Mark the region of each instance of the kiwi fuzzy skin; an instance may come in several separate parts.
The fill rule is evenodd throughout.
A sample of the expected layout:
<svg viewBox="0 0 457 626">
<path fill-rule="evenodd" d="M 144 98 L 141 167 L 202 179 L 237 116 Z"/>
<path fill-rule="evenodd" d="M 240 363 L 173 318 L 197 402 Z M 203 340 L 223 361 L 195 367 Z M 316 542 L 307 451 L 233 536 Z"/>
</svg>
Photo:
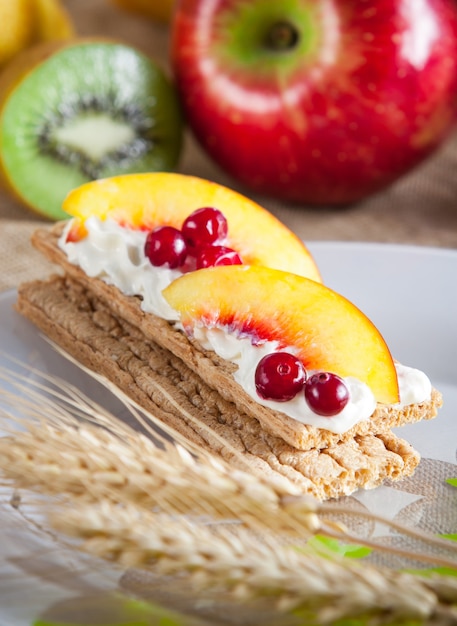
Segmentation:
<svg viewBox="0 0 457 626">
<path fill-rule="evenodd" d="M 40 65 L 46 62 L 49 58 L 67 48 L 90 44 L 110 44 L 124 46 L 145 56 L 141 51 L 119 39 L 98 36 L 96 37 L 75 37 L 68 39 L 50 41 L 38 44 L 19 53 L 0 75 L 0 146 L 3 141 L 4 115 L 5 109 L 9 99 L 19 84 Z M 56 216 L 54 212 L 38 207 L 21 194 L 21 190 L 17 188 L 11 179 L 5 166 L 1 152 L 0 153 L 0 185 L 18 201 L 42 217 L 55 220 Z M 56 219 L 63 219 L 68 216 L 60 215 Z M 181 142 L 176 152 L 181 152 Z M 179 123 L 182 125 L 182 118 Z"/>
</svg>

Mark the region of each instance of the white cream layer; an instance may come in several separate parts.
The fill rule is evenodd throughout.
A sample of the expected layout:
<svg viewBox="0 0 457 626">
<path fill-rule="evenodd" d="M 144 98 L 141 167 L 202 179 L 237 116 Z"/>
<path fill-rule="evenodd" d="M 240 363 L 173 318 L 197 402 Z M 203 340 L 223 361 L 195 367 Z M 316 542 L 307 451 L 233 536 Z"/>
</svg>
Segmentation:
<svg viewBox="0 0 457 626">
<path fill-rule="evenodd" d="M 350 394 L 350 400 L 343 410 L 331 418 L 321 416 L 312 411 L 304 398 L 304 394 L 300 393 L 292 400 L 285 402 L 268 401 L 258 397 L 255 386 L 255 372 L 258 363 L 263 356 L 278 350 L 278 344 L 274 342 L 266 342 L 260 345 L 253 346 L 249 337 L 237 337 L 232 333 L 225 332 L 223 328 L 208 328 L 201 326 L 193 328 L 194 337 L 205 349 L 212 350 L 222 357 L 238 366 L 234 374 L 235 379 L 251 397 L 264 406 L 283 412 L 300 422 L 340 434 L 345 432 L 361 421 L 369 418 L 375 409 L 377 403 L 371 390 L 365 383 L 353 377 L 343 378 Z M 421 402 L 430 398 L 431 384 L 427 376 L 419 370 L 396 363 L 400 394 L 400 403 L 394 406 L 399 408 L 417 402 Z M 307 370 L 310 377 L 314 372 Z M 292 348 L 289 352 L 294 353 Z"/>
<path fill-rule="evenodd" d="M 143 251 L 147 235 L 145 231 L 129 229 L 119 226 L 114 220 L 108 219 L 103 221 L 95 217 L 91 217 L 86 220 L 85 225 L 88 235 L 78 242 L 66 242 L 67 236 L 71 226 L 71 222 L 60 237 L 59 246 L 66 254 L 70 262 L 81 267 L 88 276 L 97 277 L 109 284 L 116 285 L 125 295 L 137 295 L 142 297 L 142 309 L 146 312 L 150 312 L 169 321 L 179 321 L 179 314 L 170 307 L 162 295 L 162 290 L 182 274 L 179 270 L 174 270 L 164 267 L 153 267 Z"/>
<path fill-rule="evenodd" d="M 136 295 L 142 298 L 142 309 L 179 325 L 179 314 L 163 299 L 162 290 L 176 278 L 181 275 L 181 271 L 160 267 L 153 267 L 144 254 L 144 248 L 147 232 L 122 227 L 112 220 L 102 221 L 94 216 L 84 222 L 88 233 L 85 238 L 77 242 L 66 242 L 69 225 L 60 238 L 59 246 L 66 254 L 70 262 L 81 267 L 87 275 L 99 278 L 115 286 L 127 295 Z M 369 419 L 376 406 L 376 401 L 369 387 L 359 380 L 349 377 L 344 379 L 350 393 L 350 400 L 342 412 L 330 418 L 317 415 L 308 406 L 303 394 L 298 394 L 293 400 L 286 402 L 265 401 L 258 396 L 255 387 L 255 371 L 257 363 L 266 354 L 277 350 L 277 344 L 270 342 L 254 346 L 248 337 L 240 338 L 219 328 L 194 327 L 194 337 L 207 349 L 214 350 L 219 356 L 236 364 L 238 368 L 234 374 L 235 379 L 251 397 L 261 404 L 282 412 L 303 423 L 326 429 L 336 433 L 343 433 L 362 420 Z M 398 364 L 397 369 L 400 392 L 399 407 L 428 400 L 431 393 L 431 383 L 425 374 L 418 370 Z"/>
</svg>

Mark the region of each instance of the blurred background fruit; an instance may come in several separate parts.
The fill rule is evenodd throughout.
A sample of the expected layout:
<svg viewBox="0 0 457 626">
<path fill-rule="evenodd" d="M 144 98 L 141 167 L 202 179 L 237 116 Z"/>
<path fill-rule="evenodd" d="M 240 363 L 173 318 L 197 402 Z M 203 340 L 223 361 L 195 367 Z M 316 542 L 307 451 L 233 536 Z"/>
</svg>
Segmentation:
<svg viewBox="0 0 457 626">
<path fill-rule="evenodd" d="M 72 21 L 68 12 L 59 0 L 0 0 L 0 68 L 4 67 L 12 58 L 22 50 L 31 46 L 38 42 L 59 39 L 64 39 L 72 36 L 74 32 Z"/>
<path fill-rule="evenodd" d="M 38 42 L 70 38 L 76 33 L 69 13 L 59 0 L 33 0 L 35 24 L 34 31 L 34 41 Z"/>
<path fill-rule="evenodd" d="M 182 141 L 182 119 L 176 91 L 160 67 L 149 57 L 130 46 L 104 39 L 75 39 L 41 44 L 25 50 L 10 63 L 0 78 L 0 169 L 5 187 L 17 198 L 40 214 L 57 220 L 67 217 L 61 209 L 62 201 L 70 190 L 90 180 L 121 174 L 174 169 L 180 156 Z"/>
<path fill-rule="evenodd" d="M 175 77 L 187 122 L 206 153 L 237 181 L 256 193 L 290 202 L 333 205 L 353 203 L 389 185 L 429 156 L 450 135 L 457 117 L 457 3 L 453 0 L 314 0 L 250 0 L 179 0 L 173 17 L 171 50 Z"/>
<path fill-rule="evenodd" d="M 28 45 L 32 38 L 33 29 L 32 10 L 31 12 L 32 0 L 0 0 L 0 67 L 5 65 L 17 53 Z"/>
</svg>

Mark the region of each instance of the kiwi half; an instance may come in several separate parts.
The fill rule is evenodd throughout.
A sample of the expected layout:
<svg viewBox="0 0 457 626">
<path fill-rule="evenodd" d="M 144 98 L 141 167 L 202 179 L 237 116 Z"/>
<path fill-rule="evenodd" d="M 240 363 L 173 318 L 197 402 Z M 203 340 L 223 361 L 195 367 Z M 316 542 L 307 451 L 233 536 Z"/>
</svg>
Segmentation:
<svg viewBox="0 0 457 626">
<path fill-rule="evenodd" d="M 70 190 L 88 181 L 113 175 L 152 171 L 166 171 L 175 168 L 181 151 L 183 124 L 176 92 L 162 70 L 147 56 L 128 45 L 101 41 L 72 41 L 47 54 L 36 48 L 24 52 L 20 64 L 19 77 L 10 71 L 9 85 L 3 89 L 3 102 L 0 106 L 0 165 L 8 186 L 25 203 L 40 213 L 53 219 L 64 219 L 68 217 L 61 209 L 61 203 Z M 29 59 L 31 68 L 24 71 Z"/>
</svg>

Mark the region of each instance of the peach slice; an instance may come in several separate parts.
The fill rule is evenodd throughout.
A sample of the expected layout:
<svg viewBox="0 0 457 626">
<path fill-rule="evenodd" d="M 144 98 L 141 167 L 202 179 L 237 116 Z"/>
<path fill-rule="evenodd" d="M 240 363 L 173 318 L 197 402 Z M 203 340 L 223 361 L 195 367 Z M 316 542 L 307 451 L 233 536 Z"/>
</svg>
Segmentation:
<svg viewBox="0 0 457 626">
<path fill-rule="evenodd" d="M 96 216 L 103 220 L 111 218 L 125 227 L 149 230 L 160 225 L 168 225 L 180 228 L 186 217 L 196 209 L 207 206 L 212 206 L 222 211 L 228 222 L 228 240 L 226 245 L 237 251 L 245 264 L 263 265 L 303 275 L 320 282 L 320 274 L 310 253 L 302 242 L 291 231 L 264 208 L 240 194 L 224 186 L 196 177 L 173 173 L 153 173 L 124 175 L 90 182 L 70 192 L 63 204 L 63 210 L 78 219 L 69 237 L 74 241 L 84 236 L 84 221 L 91 216 Z"/>
<path fill-rule="evenodd" d="M 211 327 L 223 327 L 243 336 L 250 335 L 254 344 L 267 340 L 277 341 L 281 348 L 294 347 L 307 370 L 329 371 L 344 377 L 353 376 L 369 385 L 378 402 L 390 404 L 398 402 L 399 393 L 396 369 L 390 352 L 381 334 L 369 319 L 347 299 L 323 285 L 298 275 L 259 266 L 226 266 L 199 270 L 186 274 L 172 282 L 162 293 L 166 300 L 180 315 L 184 327 L 190 334 L 195 324 Z"/>
</svg>

